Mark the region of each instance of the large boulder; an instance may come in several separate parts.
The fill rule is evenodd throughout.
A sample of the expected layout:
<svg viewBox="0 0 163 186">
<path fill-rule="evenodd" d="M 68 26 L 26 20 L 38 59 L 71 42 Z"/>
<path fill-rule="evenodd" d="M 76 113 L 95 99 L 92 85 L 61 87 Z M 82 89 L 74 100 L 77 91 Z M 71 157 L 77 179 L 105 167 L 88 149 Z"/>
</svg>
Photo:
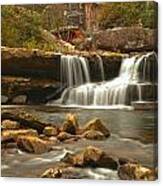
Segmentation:
<svg viewBox="0 0 163 186">
<path fill-rule="evenodd" d="M 139 27 L 121 27 L 123 28 L 118 28 L 110 29 L 102 31 L 97 32 L 94 34 L 94 38 L 96 45 L 97 48 L 100 49 L 108 50 L 113 51 L 118 51 L 125 52 L 138 51 L 157 50 L 157 31 L 151 29 Z"/>
<path fill-rule="evenodd" d="M 30 129 L 21 129 L 17 130 L 6 130 L 2 131 L 1 138 L 2 142 L 12 141 L 16 141 L 19 136 L 38 136 L 38 134 L 36 130 Z"/>
<path fill-rule="evenodd" d="M 96 118 L 91 120 L 84 126 L 83 130 L 85 131 L 92 130 L 98 131 L 104 134 L 105 137 L 109 137 L 110 136 L 110 132 L 105 126 L 100 119 Z"/>
<path fill-rule="evenodd" d="M 94 147 L 90 146 L 80 152 L 74 155 L 70 154 L 67 154 L 66 157 L 64 157 L 63 161 L 70 164 L 73 164 L 73 166 L 82 167 L 100 167 L 113 169 L 117 169 L 118 165 L 117 160 L 114 158 L 108 155 L 103 151 L 101 149 Z"/>
<path fill-rule="evenodd" d="M 67 114 L 66 119 L 66 120 L 63 124 L 62 131 L 69 133 L 73 135 L 75 135 L 77 132 L 79 127 L 78 122 L 76 116 L 77 115 L 71 114 Z"/>
<path fill-rule="evenodd" d="M 129 163 L 122 165 L 118 170 L 118 174 L 120 178 L 120 179 L 125 180 L 148 180 L 152 181 L 157 179 L 157 178 L 155 170 L 149 169 L 151 168 L 144 167 L 139 164 Z"/>
<path fill-rule="evenodd" d="M 37 137 L 31 136 L 21 136 L 17 138 L 17 145 L 21 150 L 31 153 L 42 154 L 40 153 L 48 152 L 52 148 L 50 143 L 47 141 L 45 141 Z"/>
</svg>

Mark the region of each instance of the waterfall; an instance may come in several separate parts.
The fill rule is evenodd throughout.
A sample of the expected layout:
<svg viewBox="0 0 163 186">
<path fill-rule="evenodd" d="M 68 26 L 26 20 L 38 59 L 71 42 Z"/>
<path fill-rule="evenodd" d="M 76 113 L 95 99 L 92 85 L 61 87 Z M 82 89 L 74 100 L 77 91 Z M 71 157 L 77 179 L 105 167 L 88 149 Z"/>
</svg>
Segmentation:
<svg viewBox="0 0 163 186">
<path fill-rule="evenodd" d="M 97 63 L 97 67 L 99 67 L 101 76 L 101 80 L 104 81 L 105 79 L 105 75 L 104 70 L 103 61 L 101 57 L 102 56 L 97 55 L 97 60 L 98 58 Z"/>
<path fill-rule="evenodd" d="M 151 84 L 151 71 L 153 67 L 153 62 L 155 63 L 157 59 L 155 53 L 151 52 L 144 55 L 139 56 L 139 55 L 132 57 L 123 59 L 119 73 L 119 76 L 114 79 L 110 81 L 104 81 L 97 83 L 91 83 L 89 75 L 88 65 L 85 59 L 81 57 L 80 58 L 69 56 L 62 56 L 62 62 L 61 66 L 63 79 L 67 79 L 68 87 L 63 93 L 60 100 L 60 103 L 66 105 L 95 105 L 93 106 L 101 105 L 130 105 L 132 101 L 134 101 L 136 96 L 132 96 L 128 93 L 130 93 L 131 87 L 136 86 L 137 88 L 132 90 L 132 94 L 137 94 L 136 101 L 143 101 L 142 96 L 142 85 L 146 84 Z M 65 63 L 64 61 L 68 61 Z"/>
<path fill-rule="evenodd" d="M 86 58 L 82 57 L 67 55 L 62 55 L 61 58 L 61 82 L 67 85 L 67 87 L 72 87 L 81 85 L 85 83 L 90 82 L 90 78 L 88 62 L 87 62 Z"/>
</svg>

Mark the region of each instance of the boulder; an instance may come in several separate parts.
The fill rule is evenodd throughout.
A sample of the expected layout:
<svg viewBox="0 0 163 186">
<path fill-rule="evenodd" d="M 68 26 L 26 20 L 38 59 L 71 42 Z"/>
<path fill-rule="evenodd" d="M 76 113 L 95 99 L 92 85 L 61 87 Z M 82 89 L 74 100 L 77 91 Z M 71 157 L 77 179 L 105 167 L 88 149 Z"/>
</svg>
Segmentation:
<svg viewBox="0 0 163 186">
<path fill-rule="evenodd" d="M 63 125 L 62 130 L 64 132 L 66 132 L 70 134 L 75 135 L 76 133 L 76 128 L 74 124 L 70 121 L 65 121 Z"/>
<path fill-rule="evenodd" d="M 69 113 L 68 115 L 67 113 L 66 120 L 71 122 L 76 128 L 79 128 L 79 126 L 76 115 L 74 114 Z"/>
<path fill-rule="evenodd" d="M 104 134 L 105 137 L 109 137 L 110 135 L 110 131 L 105 127 L 100 119 L 96 118 L 94 119 L 93 119 L 86 124 L 83 129 L 85 131 L 91 130 L 95 130 L 100 132 Z"/>
<path fill-rule="evenodd" d="M 93 130 L 87 130 L 89 131 L 85 131 L 82 136 L 87 139 L 94 140 L 104 140 L 105 138 L 104 134 L 99 131 Z"/>
<path fill-rule="evenodd" d="M 125 180 L 147 180 L 152 181 L 157 179 L 157 178 L 155 170 L 149 169 L 151 168 L 144 167 L 139 164 L 130 163 L 126 163 L 128 164 L 125 164 L 119 167 L 118 172 L 118 176 L 119 174 L 120 179 Z"/>
<path fill-rule="evenodd" d="M 12 141 L 16 141 L 19 136 L 38 136 L 38 134 L 36 130 L 30 129 L 20 129 L 18 130 L 6 130 L 2 131 L 2 133 L 1 138 L 2 142 Z"/>
<path fill-rule="evenodd" d="M 33 116 L 33 115 L 28 113 L 24 111 L 20 112 L 15 111 L 13 112 L 2 112 L 1 115 L 1 119 L 4 120 L 8 119 L 16 121 L 20 123 L 20 125 L 26 128 L 30 128 L 34 129 L 38 131 L 38 133 L 42 133 L 44 129 L 47 125 L 46 123 L 43 123 L 38 120 L 39 119 Z"/>
<path fill-rule="evenodd" d="M 58 129 L 56 127 L 48 126 L 44 128 L 43 133 L 45 135 L 49 137 L 52 136 L 57 136 L 58 134 Z"/>
<path fill-rule="evenodd" d="M 48 142 L 41 139 L 35 136 L 21 136 L 17 138 L 17 145 L 21 150 L 31 153 L 39 154 L 47 152 L 52 148 L 50 143 L 48 143 Z"/>
<path fill-rule="evenodd" d="M 5 119 L 7 120 L 3 120 L 1 124 L 2 129 L 19 129 L 20 127 L 20 126 L 19 122 L 10 120 Z"/>
<path fill-rule="evenodd" d="M 82 167 L 100 167 L 113 169 L 117 169 L 118 165 L 117 160 L 114 158 L 106 154 L 105 153 L 105 152 L 100 149 L 95 147 L 90 146 L 88 147 L 82 151 L 74 155 L 72 154 L 66 154 L 66 155 L 63 160 L 65 162 L 71 164 L 73 164 L 73 166 Z"/>
<path fill-rule="evenodd" d="M 157 50 L 157 31 L 152 29 L 145 28 L 139 27 L 123 27 L 121 28 L 117 28 L 101 31 L 94 33 L 94 38 L 96 45 L 97 49 L 100 49 L 112 51 L 119 51 L 123 52 L 140 51 Z"/>
</svg>

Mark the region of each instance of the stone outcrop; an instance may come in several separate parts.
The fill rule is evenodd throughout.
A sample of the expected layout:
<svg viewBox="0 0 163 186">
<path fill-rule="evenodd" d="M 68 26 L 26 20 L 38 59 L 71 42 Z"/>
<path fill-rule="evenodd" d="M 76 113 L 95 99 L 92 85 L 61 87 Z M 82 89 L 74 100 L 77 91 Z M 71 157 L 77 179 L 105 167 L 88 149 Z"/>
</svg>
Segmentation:
<svg viewBox="0 0 163 186">
<path fill-rule="evenodd" d="M 53 52 L 46 52 L 39 50 L 35 49 L 31 50 L 23 48 L 12 48 L 2 47 L 1 49 L 2 69 L 2 75 L 14 75 L 18 76 L 39 77 L 53 78 L 57 80 L 60 76 L 59 75 L 60 69 L 59 71 L 60 55 L 56 54 Z"/>
<path fill-rule="evenodd" d="M 148 51 L 157 50 L 157 31 L 151 29 L 139 27 L 124 27 L 120 28 L 117 28 L 100 31 L 94 34 L 94 38 L 97 49 L 101 49 L 105 50 L 114 51 L 128 52 L 137 51 Z"/>
<path fill-rule="evenodd" d="M 101 132 L 103 134 L 104 134 L 105 137 L 109 137 L 110 136 L 110 132 L 105 126 L 99 118 L 96 118 L 91 120 L 87 123 L 86 123 L 83 129 L 84 131 L 93 130 Z"/>
</svg>

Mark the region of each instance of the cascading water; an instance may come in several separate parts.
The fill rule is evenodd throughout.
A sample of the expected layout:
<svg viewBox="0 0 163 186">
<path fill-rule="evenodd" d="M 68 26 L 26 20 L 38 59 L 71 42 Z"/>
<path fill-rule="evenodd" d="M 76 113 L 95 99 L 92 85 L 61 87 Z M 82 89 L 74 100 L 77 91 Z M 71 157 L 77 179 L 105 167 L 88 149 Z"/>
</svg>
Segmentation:
<svg viewBox="0 0 163 186">
<path fill-rule="evenodd" d="M 152 85 L 154 80 L 155 75 L 153 69 L 157 69 L 157 58 L 156 53 L 152 52 L 144 55 L 123 59 L 118 77 L 110 81 L 104 81 L 97 83 L 91 83 L 89 73 L 88 67 L 89 69 L 88 64 L 84 58 L 81 58 L 69 56 L 62 56 L 61 64 L 62 76 L 63 80 L 67 80 L 68 86 L 64 91 L 59 102 L 63 105 L 80 105 L 78 106 L 86 105 L 98 106 L 121 105 L 131 105 L 132 101 L 143 101 L 142 90 L 145 85 Z M 134 86 L 137 89 L 133 89 Z M 137 96 L 133 96 L 134 93 Z M 103 70 L 100 72 L 103 73 Z M 67 62 L 63 61 L 67 60 Z"/>
<path fill-rule="evenodd" d="M 61 58 L 61 82 L 65 84 L 66 84 L 67 87 L 79 86 L 80 85 L 90 81 L 89 69 L 87 60 L 83 57 L 74 56 L 68 55 L 62 55 Z"/>
</svg>

